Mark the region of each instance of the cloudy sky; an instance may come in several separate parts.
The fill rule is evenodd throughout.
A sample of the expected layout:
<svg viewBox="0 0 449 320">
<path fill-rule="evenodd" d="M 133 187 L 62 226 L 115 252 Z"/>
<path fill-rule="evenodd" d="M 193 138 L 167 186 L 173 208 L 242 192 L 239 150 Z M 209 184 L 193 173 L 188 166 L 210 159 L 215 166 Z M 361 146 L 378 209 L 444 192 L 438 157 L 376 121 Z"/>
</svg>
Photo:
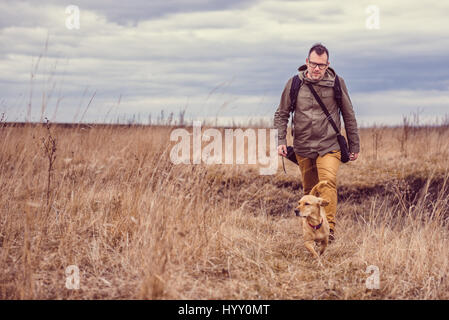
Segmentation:
<svg viewBox="0 0 449 320">
<path fill-rule="evenodd" d="M 331 65 L 346 81 L 360 125 L 402 123 L 404 117 L 419 114 L 421 121 L 440 122 L 449 112 L 449 44 L 448 1 L 372 0 L 335 1 L 325 0 L 304 1 L 236 0 L 157 0 L 99 1 L 77 0 L 70 1 L 50 0 L 36 1 L 0 0 L 0 113 L 4 113 L 9 121 L 39 120 L 44 117 L 61 122 L 102 122 L 138 120 L 143 123 L 157 120 L 163 109 L 165 118 L 172 111 L 176 118 L 183 109 L 187 118 L 256 119 L 261 117 L 272 118 L 286 81 L 296 73 L 297 67 L 304 63 L 309 48 L 317 41 L 329 47 Z M 79 28 L 77 28 L 77 13 L 73 6 L 79 10 Z"/>
</svg>

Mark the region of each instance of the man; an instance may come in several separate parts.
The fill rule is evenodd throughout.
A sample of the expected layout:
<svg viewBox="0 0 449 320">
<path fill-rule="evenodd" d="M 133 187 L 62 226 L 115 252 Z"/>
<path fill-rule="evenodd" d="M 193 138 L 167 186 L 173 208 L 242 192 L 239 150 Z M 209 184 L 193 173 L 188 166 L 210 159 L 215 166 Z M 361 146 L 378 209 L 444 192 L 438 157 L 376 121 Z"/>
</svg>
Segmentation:
<svg viewBox="0 0 449 320">
<path fill-rule="evenodd" d="M 325 207 L 326 215 L 330 228 L 330 241 L 334 240 L 335 218 L 337 203 L 337 183 L 336 178 L 341 155 L 336 133 L 319 104 L 306 84 L 311 84 L 323 102 L 337 126 L 341 131 L 340 112 L 343 116 L 348 142 L 351 162 L 356 160 L 360 150 L 359 138 L 356 120 L 351 101 L 343 78 L 339 77 L 342 94 L 342 106 L 340 111 L 334 97 L 334 86 L 336 74 L 330 66 L 328 50 L 321 44 L 316 44 L 310 49 L 306 64 L 298 68 L 301 85 L 298 93 L 293 120 L 293 146 L 302 176 L 304 194 L 309 194 L 314 185 L 321 181 L 327 180 L 328 184 L 323 190 L 321 196 L 331 203 Z M 279 106 L 274 117 L 274 126 L 278 131 L 278 154 L 284 157 L 287 155 L 286 137 L 287 127 L 291 109 L 290 90 L 293 79 L 292 77 L 287 83 L 282 94 Z"/>
</svg>

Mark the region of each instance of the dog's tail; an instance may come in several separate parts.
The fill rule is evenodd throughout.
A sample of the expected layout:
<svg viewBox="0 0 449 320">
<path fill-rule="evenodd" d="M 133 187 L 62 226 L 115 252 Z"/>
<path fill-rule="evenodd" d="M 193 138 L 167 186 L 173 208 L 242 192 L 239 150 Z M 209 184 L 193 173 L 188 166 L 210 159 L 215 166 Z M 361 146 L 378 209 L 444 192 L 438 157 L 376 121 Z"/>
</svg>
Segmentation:
<svg viewBox="0 0 449 320">
<path fill-rule="evenodd" d="M 328 184 L 328 182 L 326 181 L 322 181 L 318 183 L 312 188 L 312 189 L 309 194 L 318 197 L 320 197 L 320 195 L 322 192 L 324 186 Z"/>
</svg>

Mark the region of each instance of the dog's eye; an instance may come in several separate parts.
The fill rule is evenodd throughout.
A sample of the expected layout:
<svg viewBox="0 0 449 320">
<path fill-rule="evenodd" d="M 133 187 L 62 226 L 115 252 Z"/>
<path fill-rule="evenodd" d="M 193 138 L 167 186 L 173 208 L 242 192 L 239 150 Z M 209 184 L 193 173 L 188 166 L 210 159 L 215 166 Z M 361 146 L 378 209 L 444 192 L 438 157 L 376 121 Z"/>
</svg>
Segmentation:
<svg viewBox="0 0 449 320">
<path fill-rule="evenodd" d="M 309 203 L 305 203 L 305 205 L 311 205 Z"/>
</svg>

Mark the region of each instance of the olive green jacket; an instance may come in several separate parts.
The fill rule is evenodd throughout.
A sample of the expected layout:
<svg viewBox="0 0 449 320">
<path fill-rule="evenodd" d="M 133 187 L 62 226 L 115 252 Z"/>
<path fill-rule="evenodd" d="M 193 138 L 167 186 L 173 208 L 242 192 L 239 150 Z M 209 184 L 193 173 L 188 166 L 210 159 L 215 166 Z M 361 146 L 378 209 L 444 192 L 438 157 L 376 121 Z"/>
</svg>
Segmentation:
<svg viewBox="0 0 449 320">
<path fill-rule="evenodd" d="M 295 153 L 303 157 L 314 158 L 318 155 L 322 156 L 327 153 L 333 150 L 340 150 L 336 133 L 320 106 L 305 83 L 311 83 L 315 90 L 322 100 L 340 131 L 341 131 L 341 125 L 339 109 L 334 98 L 334 92 L 333 88 L 336 74 L 332 68 L 328 68 L 323 79 L 317 82 L 306 77 L 307 67 L 304 65 L 298 69 L 299 73 L 299 77 L 302 83 L 299 91 L 293 120 L 294 130 L 294 134 L 293 145 Z M 344 121 L 349 148 L 350 152 L 357 153 L 360 151 L 360 145 L 357 124 L 351 101 L 343 78 L 339 76 L 340 83 L 342 91 L 342 106 L 341 113 Z M 278 145 L 287 145 L 286 139 L 287 127 L 290 115 L 290 89 L 292 84 L 293 76 L 288 81 L 283 91 L 280 102 L 274 116 L 274 128 L 278 130 Z"/>
</svg>

